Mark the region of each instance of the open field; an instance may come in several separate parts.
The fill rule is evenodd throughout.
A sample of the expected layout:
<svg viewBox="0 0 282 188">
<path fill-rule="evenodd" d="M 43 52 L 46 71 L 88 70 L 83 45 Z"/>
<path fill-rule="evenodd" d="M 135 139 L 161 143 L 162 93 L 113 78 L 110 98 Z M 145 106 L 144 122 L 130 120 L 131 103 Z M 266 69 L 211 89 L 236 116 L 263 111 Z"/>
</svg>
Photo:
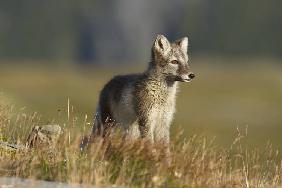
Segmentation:
<svg viewBox="0 0 282 188">
<path fill-rule="evenodd" d="M 181 82 L 177 102 L 177 111 L 171 131 L 183 129 L 187 136 L 195 134 L 204 135 L 208 137 L 216 137 L 216 143 L 223 146 L 229 146 L 236 135 L 236 128 L 244 129 L 248 127 L 248 144 L 254 147 L 256 146 L 263 147 L 269 140 L 275 148 L 282 150 L 282 144 L 280 134 L 282 131 L 282 66 L 278 64 L 280 60 L 264 59 L 224 59 L 194 58 L 192 61 L 192 69 L 195 73 L 197 77 L 192 83 L 185 84 Z M 102 68 L 92 67 L 41 67 L 35 64 L 17 64 L 9 62 L 6 66 L 0 66 L 0 93 L 1 102 L 5 101 L 14 105 L 16 109 L 21 109 L 25 106 L 24 112 L 36 112 L 41 116 L 40 123 L 57 122 L 62 121 L 67 109 L 67 102 L 69 97 L 71 109 L 78 118 L 78 120 L 83 122 L 87 114 L 87 121 L 91 122 L 93 112 L 95 108 L 99 92 L 104 84 L 113 76 L 117 74 L 125 74 L 129 72 L 139 72 L 144 70 L 145 66 L 134 68 L 116 67 L 112 68 L 106 67 Z"/>
<path fill-rule="evenodd" d="M 89 133 L 91 128 L 92 116 L 97 100 L 99 91 L 105 83 L 115 74 L 141 71 L 145 68 L 100 68 L 90 67 L 86 68 L 76 67 L 47 67 L 13 64 L 0 67 L 0 140 L 12 143 L 25 143 L 28 133 L 34 125 L 40 125 L 50 123 L 57 123 L 65 130 L 54 151 L 50 153 L 44 149 L 32 150 L 25 152 L 8 152 L 0 150 L 0 176 L 15 176 L 56 181 L 102 185 L 112 185 L 146 187 L 249 187 L 277 187 L 281 185 L 281 156 L 282 144 L 280 134 L 282 130 L 282 81 L 281 66 L 273 60 L 231 60 L 239 63 L 231 66 L 224 63 L 227 59 L 211 59 L 199 58 L 193 60 L 192 66 L 197 78 L 189 84 L 180 84 L 180 91 L 178 95 L 177 111 L 172 128 L 172 133 L 171 155 L 172 163 L 169 168 L 163 157 L 161 145 L 152 146 L 147 143 L 125 143 L 118 137 L 113 137 L 114 142 L 101 144 L 101 140 L 96 140 L 87 151 L 81 152 L 78 146 L 82 136 Z M 248 61 L 258 61 L 252 64 Z"/>
</svg>

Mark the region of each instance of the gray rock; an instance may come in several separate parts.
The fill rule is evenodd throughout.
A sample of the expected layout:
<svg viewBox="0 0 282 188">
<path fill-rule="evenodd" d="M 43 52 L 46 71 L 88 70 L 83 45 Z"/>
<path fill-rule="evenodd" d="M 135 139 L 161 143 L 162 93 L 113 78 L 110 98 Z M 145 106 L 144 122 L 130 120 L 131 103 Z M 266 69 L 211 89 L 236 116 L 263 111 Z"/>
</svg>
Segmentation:
<svg viewBox="0 0 282 188">
<path fill-rule="evenodd" d="M 58 139 L 62 132 L 61 127 L 58 125 L 44 125 L 42 126 L 35 126 L 32 130 L 28 137 L 27 142 L 27 147 L 32 148 L 36 147 L 49 146 L 54 146 L 58 140 Z"/>
<path fill-rule="evenodd" d="M 6 150 L 22 150 L 26 149 L 26 146 L 22 145 L 12 144 L 8 144 L 10 143 L 0 141 L 0 148 Z"/>
<path fill-rule="evenodd" d="M 96 187 L 92 185 L 78 184 L 70 184 L 58 182 L 54 182 L 38 180 L 26 179 L 14 177 L 0 177 L 0 188 L 92 188 Z"/>
</svg>

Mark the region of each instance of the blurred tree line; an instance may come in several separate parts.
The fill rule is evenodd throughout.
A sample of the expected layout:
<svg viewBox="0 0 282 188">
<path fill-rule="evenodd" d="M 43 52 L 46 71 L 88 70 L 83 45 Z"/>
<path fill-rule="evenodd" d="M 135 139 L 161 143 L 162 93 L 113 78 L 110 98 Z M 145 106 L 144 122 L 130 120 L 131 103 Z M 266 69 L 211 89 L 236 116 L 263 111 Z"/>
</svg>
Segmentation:
<svg viewBox="0 0 282 188">
<path fill-rule="evenodd" d="M 52 0 L 44 1 L 40 0 L 8 1 L 0 0 L 0 59 L 33 59 L 56 60 L 76 60 L 80 62 L 113 62 L 117 60 L 143 60 L 149 56 L 151 44 L 156 35 L 162 33 L 173 39 L 188 35 L 190 42 L 190 47 L 193 54 L 200 54 L 242 56 L 271 56 L 282 57 L 282 15 L 281 11 L 282 1 L 275 0 L 186 0 L 158 0 L 154 1 L 148 0 L 106 0 L 102 1 L 94 0 Z"/>
</svg>

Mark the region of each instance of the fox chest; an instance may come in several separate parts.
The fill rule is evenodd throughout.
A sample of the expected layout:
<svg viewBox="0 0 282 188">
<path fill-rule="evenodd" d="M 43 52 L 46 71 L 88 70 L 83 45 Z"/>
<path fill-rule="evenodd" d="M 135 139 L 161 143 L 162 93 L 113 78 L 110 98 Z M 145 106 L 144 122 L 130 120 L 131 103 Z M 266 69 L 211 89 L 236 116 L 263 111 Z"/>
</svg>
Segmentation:
<svg viewBox="0 0 282 188">
<path fill-rule="evenodd" d="M 176 88 L 173 88 L 173 90 L 166 91 L 166 93 L 162 92 L 161 94 L 159 91 L 152 91 L 148 97 L 147 102 L 151 104 L 149 104 L 147 105 L 149 110 L 149 114 L 148 115 L 150 120 L 155 122 L 155 124 L 169 124 L 173 117 L 175 110 L 176 92 Z"/>
</svg>

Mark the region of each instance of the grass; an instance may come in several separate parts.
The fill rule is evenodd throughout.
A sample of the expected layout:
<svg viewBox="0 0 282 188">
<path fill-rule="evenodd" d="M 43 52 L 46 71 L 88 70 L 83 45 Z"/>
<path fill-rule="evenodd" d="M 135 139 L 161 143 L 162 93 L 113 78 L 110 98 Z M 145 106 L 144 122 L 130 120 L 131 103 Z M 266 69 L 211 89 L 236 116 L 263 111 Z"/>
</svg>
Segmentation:
<svg viewBox="0 0 282 188">
<path fill-rule="evenodd" d="M 180 84 L 180 90 L 178 94 L 175 118 L 172 127 L 172 138 L 176 129 L 180 129 L 184 130 L 184 135 L 188 137 L 195 134 L 204 135 L 209 138 L 216 136 L 215 143 L 221 146 L 229 147 L 232 143 L 236 136 L 235 132 L 237 127 L 243 129 L 248 125 L 249 135 L 247 143 L 250 147 L 262 147 L 266 142 L 271 141 L 273 147 L 282 150 L 281 138 L 280 134 L 282 130 L 281 124 L 282 120 L 281 112 L 282 110 L 282 92 L 281 88 L 282 78 L 280 60 L 270 59 L 259 59 L 203 58 L 192 57 L 191 65 L 192 69 L 196 75 L 196 79 L 192 82 L 188 84 Z M 70 100 L 71 109 L 79 116 L 79 121 L 83 122 L 86 116 L 90 120 L 96 107 L 99 92 L 105 83 L 114 75 L 143 71 L 146 65 L 142 67 L 87 67 L 87 68 L 71 66 L 67 67 L 56 67 L 40 66 L 40 62 L 35 62 L 38 64 L 19 63 L 9 62 L 5 65 L 0 66 L 0 97 L 3 96 L 8 103 L 16 105 L 17 110 L 24 107 L 29 113 L 37 112 L 40 116 L 40 123 L 44 124 L 55 121 L 63 122 L 62 115 L 67 107 L 68 97 Z"/>
<path fill-rule="evenodd" d="M 92 144 L 82 152 L 78 147 L 84 131 L 88 133 L 90 126 L 87 120 L 83 123 L 78 122 L 75 114 L 70 113 L 69 119 L 60 125 L 64 128 L 64 132 L 53 150 L 46 150 L 46 148 L 31 149 L 27 151 L 8 151 L 0 150 L 0 176 L 14 176 L 53 181 L 91 184 L 99 186 L 105 186 L 112 185 L 124 187 L 217 187 L 276 187 L 282 184 L 282 164 L 280 159 L 276 150 L 273 150 L 270 144 L 265 145 L 264 149 L 249 149 L 245 147 L 246 132 L 238 129 L 236 138 L 228 148 L 224 148 L 217 145 L 213 139 L 208 139 L 202 136 L 193 136 L 181 139 L 183 132 L 179 131 L 177 136 L 173 138 L 170 146 L 171 150 L 171 165 L 168 165 L 164 156 L 165 147 L 160 144 L 153 145 L 142 140 L 134 142 L 127 142 L 122 140 L 119 134 L 112 135 L 107 139 L 96 138 Z M 10 106 L 0 105 L 0 113 L 1 139 L 13 143 L 25 143 L 27 135 L 33 125 L 38 124 L 38 117 L 34 114 L 29 114 L 22 110 L 16 111 Z M 77 131 L 77 127 L 85 127 L 85 130 Z"/>
<path fill-rule="evenodd" d="M 75 67 L 68 68 L 62 67 L 48 67 L 21 65 L 17 64 L 1 66 L 0 71 L 0 140 L 12 143 L 25 143 L 28 134 L 33 126 L 51 123 L 57 123 L 64 129 L 64 133 L 53 151 L 38 149 L 25 152 L 9 152 L 0 150 L 0 176 L 15 176 L 56 181 L 86 183 L 98 185 L 114 185 L 135 187 L 281 187 L 282 168 L 280 151 L 282 147 L 280 134 L 282 130 L 281 126 L 282 118 L 281 113 L 282 109 L 281 86 L 282 78 L 280 65 L 274 64 L 280 60 L 266 59 L 262 60 L 254 59 L 233 59 L 233 65 L 225 64 L 226 59 L 194 58 L 192 67 L 198 78 L 190 84 L 181 84 L 177 102 L 177 112 L 171 129 L 172 133 L 171 153 L 172 163 L 169 167 L 163 156 L 163 145 L 151 145 L 143 141 L 131 142 L 123 142 L 119 135 L 112 135 L 110 140 L 103 141 L 97 138 L 87 150 L 81 152 L 78 146 L 81 138 L 90 132 L 93 112 L 97 101 L 99 91 L 108 79 L 116 74 L 132 72 L 141 72 L 143 68 L 126 69 L 122 68 L 100 68 L 90 67 L 86 69 Z M 68 98 L 70 102 L 68 107 Z"/>
</svg>

